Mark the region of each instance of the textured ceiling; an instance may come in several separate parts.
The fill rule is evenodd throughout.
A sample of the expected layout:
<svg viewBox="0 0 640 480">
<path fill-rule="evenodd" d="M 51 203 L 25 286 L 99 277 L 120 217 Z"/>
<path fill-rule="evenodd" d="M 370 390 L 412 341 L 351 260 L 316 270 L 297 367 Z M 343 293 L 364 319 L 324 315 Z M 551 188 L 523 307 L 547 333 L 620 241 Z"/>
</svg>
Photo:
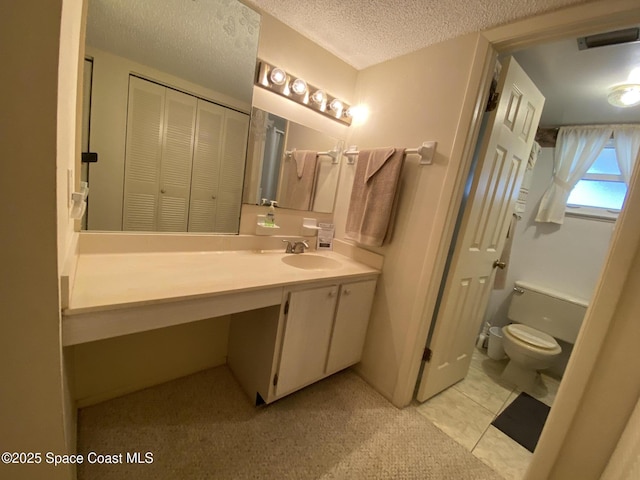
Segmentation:
<svg viewBox="0 0 640 480">
<path fill-rule="evenodd" d="M 247 4 L 255 6 L 273 16 L 358 69 L 364 68 L 427 46 L 471 32 L 483 30 L 520 19 L 572 5 L 589 2 L 586 0 L 363 0 L 246 0 Z"/>
<path fill-rule="evenodd" d="M 533 47 L 512 54 L 543 94 L 546 100 L 541 119 L 541 125 L 546 126 L 575 125 L 579 124 L 640 123 L 640 106 L 621 108 L 610 105 L 607 100 L 607 93 L 612 86 L 626 82 L 634 69 L 640 68 L 640 42 L 613 45 L 579 51 L 576 38 Z"/>
<path fill-rule="evenodd" d="M 171 74 L 225 94 L 249 104 L 251 103 L 259 30 L 260 15 L 234 0 L 90 0 L 87 21 L 87 44 Z"/>
</svg>

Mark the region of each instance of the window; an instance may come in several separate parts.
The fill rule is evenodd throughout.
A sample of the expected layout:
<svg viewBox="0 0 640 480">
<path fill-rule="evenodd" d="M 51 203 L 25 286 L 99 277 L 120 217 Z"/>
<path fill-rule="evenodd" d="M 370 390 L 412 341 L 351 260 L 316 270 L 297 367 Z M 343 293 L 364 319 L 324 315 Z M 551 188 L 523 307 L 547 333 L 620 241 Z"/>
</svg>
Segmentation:
<svg viewBox="0 0 640 480">
<path fill-rule="evenodd" d="M 615 219 L 622 207 L 627 188 L 618 165 L 614 147 L 607 145 L 584 176 L 578 182 L 571 192 L 567 202 L 567 214 L 603 218 Z"/>
</svg>

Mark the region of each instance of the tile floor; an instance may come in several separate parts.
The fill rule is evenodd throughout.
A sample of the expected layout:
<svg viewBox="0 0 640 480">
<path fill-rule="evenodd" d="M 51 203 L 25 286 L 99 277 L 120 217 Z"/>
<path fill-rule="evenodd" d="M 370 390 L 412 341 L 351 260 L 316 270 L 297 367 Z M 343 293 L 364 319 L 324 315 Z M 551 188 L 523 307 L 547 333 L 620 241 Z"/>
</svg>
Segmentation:
<svg viewBox="0 0 640 480">
<path fill-rule="evenodd" d="M 533 454 L 490 424 L 496 416 L 518 396 L 520 392 L 515 386 L 501 379 L 500 375 L 509 360 L 496 361 L 489 358 L 484 351 L 475 349 L 469 372 L 465 379 L 418 406 L 417 410 L 448 435 L 469 450 L 478 458 L 507 480 L 518 480 L 522 479 Z M 559 381 L 543 374 L 535 391 L 528 393 L 551 407 L 558 389 Z"/>
</svg>

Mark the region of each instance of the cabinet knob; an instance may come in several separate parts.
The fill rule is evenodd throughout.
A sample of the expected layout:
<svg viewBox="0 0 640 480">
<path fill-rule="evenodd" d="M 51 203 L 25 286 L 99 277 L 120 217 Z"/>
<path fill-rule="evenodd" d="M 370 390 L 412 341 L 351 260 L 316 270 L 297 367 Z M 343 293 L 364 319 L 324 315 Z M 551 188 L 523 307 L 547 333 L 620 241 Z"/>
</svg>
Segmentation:
<svg viewBox="0 0 640 480">
<path fill-rule="evenodd" d="M 165 189 L 161 189 L 160 192 L 164 194 L 166 191 Z"/>
<path fill-rule="evenodd" d="M 213 195 L 210 197 L 214 200 L 217 198 L 215 197 L 217 196 Z"/>
<path fill-rule="evenodd" d="M 349 295 L 351 292 L 352 291 L 348 288 L 345 288 L 343 292 L 345 295 Z"/>
<path fill-rule="evenodd" d="M 335 290 L 331 290 L 328 295 L 330 297 L 334 297 L 336 295 L 336 291 Z"/>
</svg>

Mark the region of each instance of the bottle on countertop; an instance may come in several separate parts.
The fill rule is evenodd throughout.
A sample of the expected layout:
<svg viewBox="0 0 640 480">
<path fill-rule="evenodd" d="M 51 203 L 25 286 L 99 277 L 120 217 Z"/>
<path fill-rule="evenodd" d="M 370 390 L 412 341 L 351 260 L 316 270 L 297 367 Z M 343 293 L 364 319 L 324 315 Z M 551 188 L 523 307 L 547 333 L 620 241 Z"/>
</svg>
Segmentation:
<svg viewBox="0 0 640 480">
<path fill-rule="evenodd" d="M 268 226 L 275 226 L 275 207 L 278 203 L 275 201 L 271 201 L 271 204 L 265 218 L 265 224 Z"/>
</svg>

